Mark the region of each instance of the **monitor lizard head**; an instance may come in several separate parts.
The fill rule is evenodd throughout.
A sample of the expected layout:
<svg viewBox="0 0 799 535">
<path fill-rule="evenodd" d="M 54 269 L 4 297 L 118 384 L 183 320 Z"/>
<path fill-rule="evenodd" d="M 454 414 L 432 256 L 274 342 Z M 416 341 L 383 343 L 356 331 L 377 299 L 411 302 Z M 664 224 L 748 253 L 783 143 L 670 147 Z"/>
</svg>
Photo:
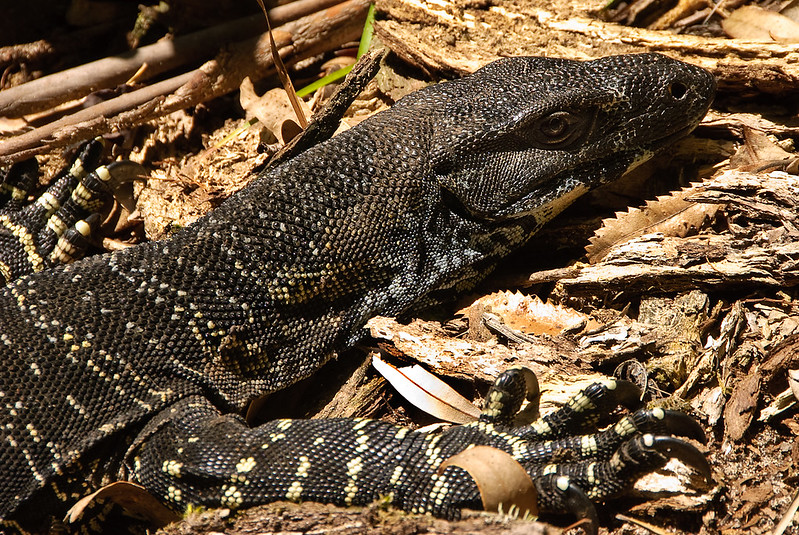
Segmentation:
<svg viewBox="0 0 799 535">
<path fill-rule="evenodd" d="M 448 204 L 469 217 L 486 223 L 533 217 L 536 228 L 555 216 L 580 195 L 604 183 L 610 182 L 652 156 L 655 152 L 694 129 L 711 105 L 716 83 L 708 71 L 658 54 L 640 54 L 607 57 L 587 62 L 561 59 L 532 57 L 505 58 L 487 65 L 470 77 L 434 86 L 400 101 L 397 106 L 419 105 L 437 110 L 431 117 L 430 166 Z"/>
</svg>

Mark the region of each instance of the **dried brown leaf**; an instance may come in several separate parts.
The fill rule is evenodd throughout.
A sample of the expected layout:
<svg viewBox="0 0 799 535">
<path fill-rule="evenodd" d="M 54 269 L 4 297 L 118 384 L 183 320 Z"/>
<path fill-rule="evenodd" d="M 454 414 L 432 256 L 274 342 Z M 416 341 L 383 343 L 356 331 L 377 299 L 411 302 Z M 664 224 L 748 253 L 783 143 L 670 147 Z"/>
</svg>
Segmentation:
<svg viewBox="0 0 799 535">
<path fill-rule="evenodd" d="M 795 156 L 785 150 L 774 142 L 763 132 L 745 125 L 743 128 L 745 142 L 731 158 L 730 163 L 731 167 L 743 170 L 757 171 L 758 169 L 771 162 L 780 162 L 789 160 Z"/>
<path fill-rule="evenodd" d="M 736 385 L 727 403 L 724 411 L 725 427 L 725 431 L 727 436 L 734 441 L 740 440 L 748 429 L 754 418 L 756 409 L 760 394 L 761 377 L 759 373 L 752 373 L 744 378 L 741 382 Z"/>
<path fill-rule="evenodd" d="M 771 499 L 774 495 L 773 485 L 768 481 L 761 484 L 748 487 L 742 493 L 741 497 L 742 501 L 753 502 L 757 504 L 762 504 Z"/>
<path fill-rule="evenodd" d="M 449 466 L 457 466 L 467 471 L 476 483 L 481 496 L 484 510 L 493 512 L 500 511 L 507 513 L 516 512 L 523 517 L 538 517 L 537 493 L 531 478 L 520 464 L 509 454 L 501 450 L 487 446 L 474 446 L 444 461 L 439 468 L 439 475 Z"/>
<path fill-rule="evenodd" d="M 252 83 L 249 78 L 245 78 L 240 85 L 240 103 L 246 112 L 248 118 L 254 117 L 258 119 L 263 126 L 272 133 L 281 144 L 285 144 L 302 131 L 302 129 L 295 119 L 295 114 L 285 89 L 279 88 L 274 88 L 259 96 L 255 93 Z M 306 113 L 310 114 L 310 111 L 305 103 L 301 101 Z"/>
<path fill-rule="evenodd" d="M 794 43 L 799 42 L 799 24 L 779 13 L 751 5 L 741 7 L 730 14 L 727 18 L 722 20 L 722 28 L 732 38 L 754 41 L 788 43 Z"/>
<path fill-rule="evenodd" d="M 615 218 L 604 219 L 602 228 L 597 230 L 586 249 L 589 262 L 594 264 L 600 261 L 614 245 L 628 241 L 633 238 L 652 233 L 661 233 L 667 236 L 684 237 L 698 230 L 708 221 L 713 219 L 722 205 L 691 202 L 685 199 L 695 192 L 695 188 L 687 188 L 669 195 L 659 197 L 654 201 L 647 201 L 643 208 L 632 208 L 625 212 L 617 212 Z"/>
<path fill-rule="evenodd" d="M 467 307 L 457 313 L 469 317 L 470 325 L 485 313 L 489 312 L 501 318 L 507 327 L 529 334 L 544 334 L 557 335 L 565 329 L 572 330 L 578 326 L 585 325 L 590 317 L 571 308 L 543 302 L 536 296 L 529 296 L 518 292 L 500 291 L 480 298 Z"/>
<path fill-rule="evenodd" d="M 310 114 L 304 106 L 304 103 L 297 95 L 287 69 L 278 50 L 268 12 L 262 0 L 257 1 L 264 15 L 267 25 L 270 48 L 272 57 L 276 71 L 292 107 L 298 122 L 301 129 L 307 128 Z"/>
<path fill-rule="evenodd" d="M 377 355 L 373 355 L 372 363 L 375 368 L 401 395 L 416 407 L 442 420 L 455 423 L 462 424 L 473 422 L 480 416 L 480 410 L 440 379 L 418 365 L 409 366 L 398 368 L 380 359 Z"/>
<path fill-rule="evenodd" d="M 97 500 L 106 500 L 117 504 L 129 512 L 133 513 L 145 518 L 155 525 L 160 527 L 178 520 L 180 516 L 166 507 L 143 487 L 134 483 L 123 481 L 118 481 L 105 486 L 95 492 L 80 499 L 68 512 L 66 518 L 67 522 L 74 522 L 79 519 L 85 509 Z"/>
</svg>

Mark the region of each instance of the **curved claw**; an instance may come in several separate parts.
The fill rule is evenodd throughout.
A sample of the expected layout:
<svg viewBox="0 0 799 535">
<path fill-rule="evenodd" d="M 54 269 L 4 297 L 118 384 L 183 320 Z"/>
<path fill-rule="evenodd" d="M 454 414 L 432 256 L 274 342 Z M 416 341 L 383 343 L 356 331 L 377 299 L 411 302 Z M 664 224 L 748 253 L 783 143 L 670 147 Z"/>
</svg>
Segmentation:
<svg viewBox="0 0 799 535">
<path fill-rule="evenodd" d="M 526 367 L 522 367 L 520 372 L 523 376 L 525 380 L 526 395 L 527 405 L 516 414 L 515 420 L 514 424 L 518 426 L 523 425 L 528 425 L 540 417 L 539 408 L 540 410 L 540 386 L 536 374 L 530 369 Z"/>
<path fill-rule="evenodd" d="M 629 409 L 635 409 L 641 406 L 642 391 L 639 387 L 630 381 L 616 379 L 614 380 L 615 386 L 608 389 L 613 391 L 617 403 Z"/>
<path fill-rule="evenodd" d="M 709 464 L 704 454 L 692 445 L 677 438 L 666 436 L 662 436 L 644 435 L 644 442 L 647 447 L 673 458 L 678 459 L 700 473 L 705 479 L 709 486 L 713 485 L 712 472 Z"/>
<path fill-rule="evenodd" d="M 703 444 L 706 444 L 707 438 L 701 425 L 693 418 L 679 411 L 667 410 L 663 410 L 664 414 L 663 422 L 667 431 L 671 434 L 693 439 Z"/>
<path fill-rule="evenodd" d="M 597 535 L 599 523 L 597 513 L 594 505 L 582 489 L 575 485 L 566 477 L 559 477 L 556 484 L 563 493 L 568 511 L 577 518 L 585 521 L 584 528 L 589 535 Z"/>
<path fill-rule="evenodd" d="M 110 163 L 106 167 L 113 177 L 112 179 L 115 184 L 119 184 L 127 182 L 132 182 L 136 180 L 140 180 L 147 175 L 146 169 L 138 163 L 128 160 L 121 160 Z"/>
<path fill-rule="evenodd" d="M 128 160 L 122 160 L 113 162 L 106 166 L 110 176 L 109 186 L 115 199 L 127 210 L 132 213 L 135 209 L 135 202 L 133 199 L 133 192 L 131 184 L 136 180 L 140 180 L 148 174 L 145 168 L 141 165 L 135 162 Z"/>
</svg>

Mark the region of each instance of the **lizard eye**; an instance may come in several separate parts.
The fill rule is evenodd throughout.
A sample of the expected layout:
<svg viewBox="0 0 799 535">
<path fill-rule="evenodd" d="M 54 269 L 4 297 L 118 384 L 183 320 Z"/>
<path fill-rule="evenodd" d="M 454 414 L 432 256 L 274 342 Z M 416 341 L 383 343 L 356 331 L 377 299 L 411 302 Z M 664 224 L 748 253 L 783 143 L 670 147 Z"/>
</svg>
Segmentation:
<svg viewBox="0 0 799 535">
<path fill-rule="evenodd" d="M 561 140 L 569 127 L 568 113 L 564 112 L 556 112 L 544 118 L 540 124 L 540 132 L 545 136 L 554 140 Z"/>
<path fill-rule="evenodd" d="M 564 148 L 581 139 L 592 122 L 592 113 L 577 114 L 565 111 L 555 111 L 537 120 L 528 131 L 528 139 L 538 146 L 551 149 L 558 148 Z"/>
</svg>

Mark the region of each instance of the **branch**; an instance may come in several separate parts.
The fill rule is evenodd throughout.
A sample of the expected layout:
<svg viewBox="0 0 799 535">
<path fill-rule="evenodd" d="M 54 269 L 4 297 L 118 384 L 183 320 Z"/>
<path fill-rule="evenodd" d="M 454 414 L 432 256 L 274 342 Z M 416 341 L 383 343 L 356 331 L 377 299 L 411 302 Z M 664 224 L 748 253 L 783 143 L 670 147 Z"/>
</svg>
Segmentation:
<svg viewBox="0 0 799 535">
<path fill-rule="evenodd" d="M 125 82 L 143 65 L 148 65 L 142 79 L 147 79 L 182 65 L 201 61 L 217 51 L 225 43 L 250 37 L 265 30 L 265 20 L 261 13 L 238 19 L 171 40 L 162 41 L 130 52 L 102 59 L 46 76 L 0 92 L 0 116 L 17 117 L 45 110 L 100 89 L 113 87 Z M 269 10 L 269 16 L 275 25 L 281 25 L 339 3 L 343 0 L 298 0 L 292 3 Z"/>
<path fill-rule="evenodd" d="M 268 37 L 263 36 L 237 45 L 195 70 L 101 103 L 21 135 L 0 142 L 0 166 L 29 158 L 37 154 L 105 133 L 126 129 L 157 117 L 207 101 L 237 89 L 243 78 L 260 79 L 274 72 Z M 274 30 L 274 37 L 284 61 L 290 64 L 336 48 L 342 44 L 358 38 L 368 7 L 368 0 L 349 0 L 344 3 L 284 25 Z"/>
</svg>

